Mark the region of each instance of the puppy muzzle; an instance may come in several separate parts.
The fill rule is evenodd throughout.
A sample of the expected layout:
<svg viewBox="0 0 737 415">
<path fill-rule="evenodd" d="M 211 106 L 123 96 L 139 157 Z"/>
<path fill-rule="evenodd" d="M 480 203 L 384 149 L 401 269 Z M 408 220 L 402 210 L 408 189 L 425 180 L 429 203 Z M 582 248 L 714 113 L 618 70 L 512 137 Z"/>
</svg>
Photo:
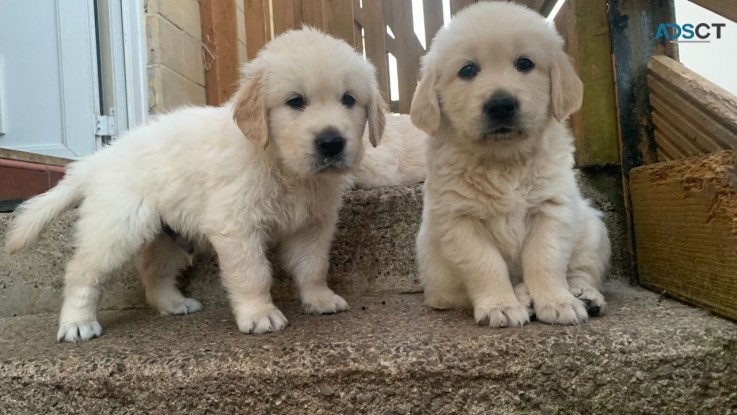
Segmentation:
<svg viewBox="0 0 737 415">
<path fill-rule="evenodd" d="M 334 128 L 329 128 L 315 135 L 315 161 L 313 164 L 313 170 L 316 172 L 338 172 L 346 170 L 350 167 L 345 159 L 345 154 L 346 140 L 338 130 Z"/>
<path fill-rule="evenodd" d="M 522 133 L 519 120 L 519 101 L 511 95 L 505 92 L 496 92 L 485 102 L 482 109 L 484 122 L 483 138 L 497 141 L 513 139 L 521 135 Z"/>
</svg>

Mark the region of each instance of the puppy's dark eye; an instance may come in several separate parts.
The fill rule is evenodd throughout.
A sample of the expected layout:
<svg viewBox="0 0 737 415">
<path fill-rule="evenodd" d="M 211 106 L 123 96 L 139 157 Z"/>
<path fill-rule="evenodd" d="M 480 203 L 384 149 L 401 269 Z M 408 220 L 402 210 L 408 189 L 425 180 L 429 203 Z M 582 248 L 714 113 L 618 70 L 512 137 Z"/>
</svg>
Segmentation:
<svg viewBox="0 0 737 415">
<path fill-rule="evenodd" d="M 530 72 L 534 67 L 535 66 L 532 60 L 526 57 L 519 57 L 515 63 L 515 66 L 518 71 L 524 73 Z"/>
<path fill-rule="evenodd" d="M 341 101 L 342 105 L 343 105 L 348 108 L 351 108 L 356 103 L 356 99 L 351 95 L 346 93 L 342 96 Z"/>
<path fill-rule="evenodd" d="M 307 103 L 303 97 L 301 96 L 296 96 L 289 99 L 286 103 L 286 105 L 294 109 L 301 110 L 302 110 L 306 107 Z"/>
<path fill-rule="evenodd" d="M 468 80 L 473 78 L 479 73 L 480 69 L 476 63 L 472 63 L 464 66 L 459 70 L 458 75 L 460 78 Z"/>
</svg>

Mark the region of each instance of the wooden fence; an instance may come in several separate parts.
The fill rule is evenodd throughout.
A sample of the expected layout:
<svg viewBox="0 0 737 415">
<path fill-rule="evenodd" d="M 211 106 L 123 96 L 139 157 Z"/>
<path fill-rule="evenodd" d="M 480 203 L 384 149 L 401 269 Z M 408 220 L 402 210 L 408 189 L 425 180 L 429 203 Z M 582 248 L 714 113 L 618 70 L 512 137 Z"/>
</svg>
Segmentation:
<svg viewBox="0 0 737 415">
<path fill-rule="evenodd" d="M 408 113 L 417 83 L 419 61 L 435 34 L 444 25 L 445 20 L 476 0 L 421 0 L 421 10 L 425 33 L 416 34 L 413 0 L 244 0 L 247 58 L 252 59 L 266 42 L 283 32 L 307 24 L 347 41 L 375 64 L 382 93 L 394 112 Z M 582 0 L 567 0 L 554 22 L 567 42 L 567 52 L 571 55 L 585 85 L 583 109 L 570 119 L 576 140 L 576 164 L 581 167 L 619 164 L 619 159 L 616 96 L 611 56 L 611 44 L 607 6 L 604 1 Z M 203 16 L 203 33 L 207 35 L 208 49 L 216 58 L 208 60 L 208 103 L 215 105 L 225 100 L 234 89 L 239 76 L 233 65 L 237 32 L 235 11 L 229 0 L 200 0 Z M 556 0 L 517 0 L 547 16 L 556 4 Z M 390 71 L 390 55 L 397 64 Z M 392 94 L 392 84 L 397 88 Z M 449 9 L 444 11 L 444 2 Z"/>
<path fill-rule="evenodd" d="M 412 0 L 246 0 L 246 29 L 248 57 L 252 58 L 265 43 L 273 37 L 287 30 L 300 27 L 304 24 L 315 27 L 347 41 L 374 63 L 377 69 L 379 86 L 394 112 L 409 113 L 411 100 L 416 86 L 419 60 L 426 51 L 422 44 L 428 45 L 435 34 L 444 24 L 443 2 L 439 0 L 423 0 L 424 39 L 420 40 L 415 32 Z M 528 0 L 519 2 L 547 14 L 556 2 L 552 0 Z M 475 0 L 449 0 L 450 16 L 470 4 Z M 393 80 L 398 87 L 398 98 L 391 100 L 390 87 Z M 396 59 L 396 74 L 392 74 L 389 67 L 389 53 Z"/>
</svg>

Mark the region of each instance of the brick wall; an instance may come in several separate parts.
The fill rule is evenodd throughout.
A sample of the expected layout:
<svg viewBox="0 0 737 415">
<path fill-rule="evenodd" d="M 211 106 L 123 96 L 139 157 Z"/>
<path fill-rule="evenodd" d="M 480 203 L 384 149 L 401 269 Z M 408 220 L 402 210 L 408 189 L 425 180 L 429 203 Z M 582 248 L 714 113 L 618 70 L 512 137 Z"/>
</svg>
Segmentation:
<svg viewBox="0 0 737 415">
<path fill-rule="evenodd" d="M 153 114 L 166 112 L 183 105 L 204 105 L 206 97 L 205 92 L 205 82 L 202 49 L 202 36 L 199 5 L 198 0 L 146 0 L 145 7 L 148 57 L 147 70 L 149 85 L 149 112 Z"/>
</svg>

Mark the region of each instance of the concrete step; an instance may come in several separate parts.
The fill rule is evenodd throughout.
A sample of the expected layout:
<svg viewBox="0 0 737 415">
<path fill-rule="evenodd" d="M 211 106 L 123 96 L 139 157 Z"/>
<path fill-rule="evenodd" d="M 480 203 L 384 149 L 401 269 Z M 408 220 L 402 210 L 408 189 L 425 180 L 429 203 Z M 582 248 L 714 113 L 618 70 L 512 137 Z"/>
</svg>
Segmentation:
<svg viewBox="0 0 737 415">
<path fill-rule="evenodd" d="M 390 187 L 347 192 L 332 250 L 328 284 L 338 293 L 348 296 L 358 296 L 417 292 L 421 290 L 416 274 L 414 255 L 415 238 L 421 218 L 422 204 L 422 186 Z M 60 309 L 63 286 L 64 265 L 72 254 L 73 225 L 76 217 L 74 212 L 69 212 L 53 223 L 44 233 L 37 246 L 11 258 L 0 248 L 0 317 L 49 312 L 56 312 Z M 581 176 L 584 191 L 605 214 L 614 247 L 612 275 L 622 276 L 628 273 L 623 212 L 618 174 Z M 226 298 L 220 281 L 215 255 L 209 254 L 196 259 L 193 267 L 185 273 L 181 281 L 183 291 L 206 304 L 225 304 Z M 145 306 L 143 291 L 132 261 L 109 278 L 100 309 L 120 309 Z M 291 300 L 296 298 L 292 282 L 277 266 L 272 293 L 277 300 Z M 11 218 L 11 214 L 0 214 L 0 240 L 4 243 L 7 226 Z"/>
<path fill-rule="evenodd" d="M 606 289 L 611 312 L 577 327 L 550 326 L 536 322 L 519 329 L 492 329 L 475 326 L 469 311 L 438 312 L 422 307 L 419 294 L 350 298 L 351 312 L 325 316 L 302 315 L 296 302 L 279 304 L 292 324 L 283 332 L 252 337 L 238 332 L 228 307 L 209 307 L 195 315 L 162 317 L 147 309 L 102 312 L 103 337 L 89 342 L 73 344 L 55 342 L 57 314 L 0 318 L 0 412 L 12 414 L 37 413 L 165 414 L 170 413 L 329 413 L 406 414 L 617 413 L 737 413 L 737 325 L 702 311 L 619 282 L 609 282 Z"/>
</svg>

